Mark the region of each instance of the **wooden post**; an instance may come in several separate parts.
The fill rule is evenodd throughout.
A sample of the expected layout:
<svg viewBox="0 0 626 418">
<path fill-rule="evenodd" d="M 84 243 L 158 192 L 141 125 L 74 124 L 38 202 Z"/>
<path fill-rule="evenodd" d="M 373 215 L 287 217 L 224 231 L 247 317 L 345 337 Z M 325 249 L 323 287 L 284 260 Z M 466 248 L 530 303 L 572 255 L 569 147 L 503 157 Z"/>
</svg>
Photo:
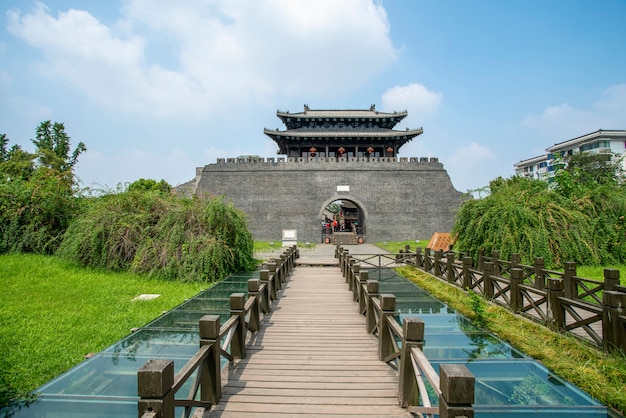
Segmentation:
<svg viewBox="0 0 626 418">
<path fill-rule="evenodd" d="M 417 247 L 416 249 L 415 258 L 416 256 L 415 262 L 415 266 L 419 268 L 422 268 L 423 266 L 423 262 L 422 247 Z"/>
<path fill-rule="evenodd" d="M 441 266 L 442 250 L 436 250 L 434 253 L 434 275 L 437 277 L 441 277 Z"/>
<path fill-rule="evenodd" d="M 281 271 L 279 263 L 280 260 L 275 259 L 271 259 L 271 261 L 265 264 L 270 274 L 270 286 L 274 288 L 274 296 L 276 295 L 276 291 L 277 285 L 273 282 L 281 280 Z"/>
<path fill-rule="evenodd" d="M 416 381 L 416 377 L 411 358 L 411 349 L 414 348 L 422 349 L 424 342 L 424 323 L 420 318 L 414 317 L 405 317 L 403 320 L 403 338 L 401 350 L 399 369 L 399 391 L 398 396 L 401 407 L 406 408 L 411 405 L 419 405 L 419 390 Z"/>
<path fill-rule="evenodd" d="M 266 284 L 263 293 L 263 297 L 261 298 L 262 302 L 261 308 L 264 313 L 267 314 L 270 312 L 271 298 L 271 286 L 269 282 L 269 270 L 260 270 L 260 278 L 261 284 Z"/>
<path fill-rule="evenodd" d="M 430 257 L 431 253 L 431 249 L 427 247 L 425 250 L 424 257 L 423 261 L 424 271 L 430 273 L 432 266 L 431 260 Z"/>
<path fill-rule="evenodd" d="M 221 358 L 220 335 L 220 315 L 204 315 L 199 322 L 200 347 L 211 345 L 210 353 L 201 366 L 201 400 L 216 405 L 221 398 L 222 393 L 221 374 Z"/>
<path fill-rule="evenodd" d="M 260 305 L 259 300 L 261 296 L 259 292 L 261 283 L 259 279 L 248 279 L 248 296 L 250 299 L 254 298 L 254 302 L 250 308 L 249 324 L 249 328 L 251 332 L 256 332 L 260 330 Z"/>
<path fill-rule="evenodd" d="M 510 272 L 510 309 L 517 313 L 521 311 L 523 305 L 523 301 L 520 286 L 523 282 L 523 270 L 519 268 L 512 268 Z"/>
<path fill-rule="evenodd" d="M 565 297 L 571 299 L 577 299 L 577 286 L 574 280 L 574 276 L 576 275 L 576 262 L 564 262 L 564 276 L 563 274 L 564 285 Z"/>
<path fill-rule="evenodd" d="M 465 289 L 472 289 L 472 279 L 470 270 L 472 266 L 473 261 L 471 257 L 464 257 L 463 260 L 463 279 L 462 288 Z"/>
<path fill-rule="evenodd" d="M 174 418 L 174 394 L 171 389 L 174 382 L 174 362 L 171 360 L 159 359 L 150 359 L 138 371 L 137 375 L 138 383 L 138 394 L 140 398 L 138 402 L 138 417 L 141 418 L 145 412 L 153 411 L 156 418 Z"/>
<path fill-rule="evenodd" d="M 289 264 L 287 260 L 287 255 L 285 254 L 281 254 L 280 257 L 283 274 L 281 274 L 281 279 L 277 284 L 278 288 L 276 289 L 279 290 L 282 288 L 282 283 L 286 281 L 287 278 L 291 272 L 289 268 Z"/>
<path fill-rule="evenodd" d="M 547 281 L 548 288 L 547 289 L 547 294 L 549 311 L 551 315 L 553 325 L 559 330 L 563 330 L 565 326 L 565 311 L 559 298 L 564 296 L 564 281 L 557 278 L 548 278 Z"/>
<path fill-rule="evenodd" d="M 394 295 L 390 294 L 380 294 L 381 313 L 379 319 L 378 329 L 379 333 L 379 348 L 378 352 L 379 356 L 379 360 L 383 361 L 392 354 L 394 353 L 393 335 L 390 330 L 388 324 L 389 319 L 394 320 L 393 318 L 395 314 L 396 299 Z"/>
<path fill-rule="evenodd" d="M 270 301 L 277 300 L 277 295 L 276 290 L 272 282 L 274 280 L 276 279 L 276 274 L 271 275 L 271 270 L 260 270 L 260 281 L 266 283 L 268 289 L 269 297 Z M 271 269 L 271 264 L 266 265 Z M 271 277 L 272 281 L 270 281 Z M 275 270 L 275 264 L 274 267 Z"/>
<path fill-rule="evenodd" d="M 280 289 L 280 284 L 283 279 L 284 270 L 284 266 L 280 258 L 274 258 L 270 260 L 275 264 L 275 270 L 273 275 L 270 279 L 271 284 L 273 288 L 274 296 Z M 270 271 L 271 273 L 271 268 Z"/>
<path fill-rule="evenodd" d="M 492 261 L 494 264 L 494 276 L 500 276 L 501 274 L 500 260 L 501 252 L 498 250 L 493 250 L 492 253 Z"/>
<path fill-rule="evenodd" d="M 346 279 L 348 279 L 348 287 L 353 293 L 354 295 L 354 265 L 355 259 L 350 256 L 349 255 L 348 262 L 347 270 L 346 275 Z"/>
<path fill-rule="evenodd" d="M 545 289 L 545 281 L 543 272 L 545 268 L 545 262 L 543 257 L 535 257 L 534 266 L 534 276 L 535 274 L 534 287 L 537 289 L 541 290 Z"/>
<path fill-rule="evenodd" d="M 364 314 L 366 310 L 366 295 L 365 297 L 366 291 L 365 286 L 366 286 L 369 275 L 368 271 L 360 271 L 358 275 L 359 282 L 358 283 L 358 293 L 359 313 Z"/>
<path fill-rule="evenodd" d="M 510 255 L 511 259 L 511 268 L 519 268 L 520 262 L 521 262 L 521 258 L 519 253 L 513 253 Z"/>
<path fill-rule="evenodd" d="M 446 254 L 447 264 L 447 279 L 448 283 L 455 283 L 455 274 L 454 265 L 455 257 L 454 253 L 448 253 Z"/>
<path fill-rule="evenodd" d="M 620 271 L 617 269 L 604 269 L 604 291 L 611 291 L 616 290 L 616 287 L 620 285 Z"/>
<path fill-rule="evenodd" d="M 358 301 L 359 296 L 360 292 L 359 287 L 359 280 L 360 268 L 361 266 L 357 264 L 354 264 L 355 260 L 352 260 L 351 271 L 351 283 L 350 287 L 352 288 L 353 295 L 353 299 L 354 301 Z"/>
<path fill-rule="evenodd" d="M 494 296 L 494 287 L 492 279 L 493 274 L 494 270 L 494 263 L 485 261 L 483 264 L 483 274 L 484 298 L 488 300 L 492 300 Z"/>
<path fill-rule="evenodd" d="M 366 304 L 366 330 L 372 335 L 375 331 L 377 326 L 376 319 L 376 314 L 373 299 L 379 296 L 379 282 L 376 280 L 367 280 L 367 288 L 368 294 Z"/>
<path fill-rule="evenodd" d="M 440 386 L 441 394 L 439 400 L 439 418 L 446 418 L 460 417 L 470 418 L 474 418 L 474 410 L 472 405 L 474 401 L 474 394 L 475 378 L 466 366 L 461 364 L 440 364 Z"/>
<path fill-rule="evenodd" d="M 230 297 L 230 312 L 231 316 L 236 315 L 239 319 L 235 329 L 231 344 L 231 355 L 235 358 L 241 359 L 245 357 L 245 343 L 247 332 L 245 317 L 245 294 L 241 293 L 233 293 Z"/>
<path fill-rule="evenodd" d="M 611 352 L 622 350 L 626 350 L 626 331 L 622 322 L 620 321 L 619 316 L 624 316 L 624 307 L 626 307 L 626 294 L 618 291 L 604 291 L 603 294 L 603 347 L 606 351 Z"/>
</svg>

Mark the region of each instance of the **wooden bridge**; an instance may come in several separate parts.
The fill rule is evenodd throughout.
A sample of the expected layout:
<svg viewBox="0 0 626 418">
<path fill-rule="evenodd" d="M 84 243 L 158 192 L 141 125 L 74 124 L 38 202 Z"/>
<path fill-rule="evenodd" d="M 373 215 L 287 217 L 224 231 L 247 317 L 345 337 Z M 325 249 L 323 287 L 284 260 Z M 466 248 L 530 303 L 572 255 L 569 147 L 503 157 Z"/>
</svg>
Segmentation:
<svg viewBox="0 0 626 418">
<path fill-rule="evenodd" d="M 398 404 L 398 373 L 377 357 L 378 343 L 376 337 L 366 332 L 364 317 L 358 313 L 339 268 L 308 267 L 296 269 L 285 285 L 274 309 L 265 319 L 261 331 L 252 336 L 246 348 L 246 357 L 231 364 L 221 400 L 208 416 L 228 417 L 289 416 L 304 414 L 308 416 L 376 416 L 403 417 L 412 416 Z M 324 297 L 318 297 L 320 289 L 324 289 Z"/>
<path fill-rule="evenodd" d="M 176 407 L 184 408 L 183 416 L 188 417 L 195 411 L 194 417 L 256 417 L 333 416 L 352 417 L 375 416 L 398 417 L 423 416 L 473 416 L 474 378 L 464 365 L 442 364 L 438 376 L 422 352 L 425 325 L 417 318 L 407 318 L 399 325 L 395 318 L 395 296 L 378 293 L 378 283 L 352 263 L 309 261 L 294 270 L 298 256 L 298 249 L 293 247 L 266 265 L 259 278 L 248 281 L 248 299 L 243 293 L 231 295 L 231 316 L 222 326 L 218 315 L 206 315 L 199 321 L 200 349 L 175 375 L 172 360 L 157 359 L 148 361 L 138 372 L 138 417 L 173 418 Z M 426 380 L 439 400 L 439 407 L 431 406 L 426 387 Z M 187 398 L 179 399 L 175 395 L 194 378 Z M 224 370 L 220 365 L 222 356 L 231 361 Z"/>
</svg>

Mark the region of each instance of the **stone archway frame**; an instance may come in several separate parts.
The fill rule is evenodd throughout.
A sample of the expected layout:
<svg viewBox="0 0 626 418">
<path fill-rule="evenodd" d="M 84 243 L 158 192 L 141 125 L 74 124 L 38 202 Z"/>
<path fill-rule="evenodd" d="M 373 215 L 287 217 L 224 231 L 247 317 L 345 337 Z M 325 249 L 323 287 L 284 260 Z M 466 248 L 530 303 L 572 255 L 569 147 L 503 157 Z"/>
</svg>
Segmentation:
<svg viewBox="0 0 626 418">
<path fill-rule="evenodd" d="M 350 195 L 336 195 L 328 199 L 324 202 L 318 214 L 317 219 L 323 219 L 324 211 L 329 204 L 335 201 L 340 200 L 347 200 L 352 202 L 357 205 L 359 209 L 363 212 L 364 225 L 367 226 L 367 222 L 369 218 L 368 212 L 363 203 L 358 199 Z"/>
</svg>

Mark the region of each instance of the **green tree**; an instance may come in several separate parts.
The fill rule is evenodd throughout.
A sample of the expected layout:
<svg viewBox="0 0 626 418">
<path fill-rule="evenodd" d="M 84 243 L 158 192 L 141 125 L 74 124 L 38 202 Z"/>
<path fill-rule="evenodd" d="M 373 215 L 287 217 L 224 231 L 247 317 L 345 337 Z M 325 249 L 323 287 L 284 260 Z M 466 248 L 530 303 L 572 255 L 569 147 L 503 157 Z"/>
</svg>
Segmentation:
<svg viewBox="0 0 626 418">
<path fill-rule="evenodd" d="M 76 189 L 76 182 L 73 171 L 78 157 L 86 148 L 82 143 L 70 154 L 70 138 L 65 132 L 63 124 L 46 121 L 41 123 L 37 129 L 37 139 L 32 141 L 36 147 L 36 153 L 32 154 L 22 150 L 17 144 L 8 149 L 9 142 L 5 133 L 0 136 L 0 253 L 11 252 L 26 252 L 53 253 L 61 241 L 62 235 L 77 212 L 80 201 L 75 197 Z"/>
<path fill-rule="evenodd" d="M 171 193 L 171 186 L 164 180 L 157 181 L 152 179 L 146 179 L 140 178 L 128 186 L 128 191 L 156 191 L 164 193 Z"/>
<path fill-rule="evenodd" d="M 64 124 L 57 122 L 53 123 L 49 120 L 41 122 L 36 131 L 36 138 L 31 141 L 36 147 L 36 153 L 39 164 L 42 166 L 51 168 L 60 172 L 67 172 L 72 170 L 77 162 L 80 154 L 86 151 L 85 146 L 81 141 L 70 155 L 70 138 L 65 131 Z"/>
</svg>

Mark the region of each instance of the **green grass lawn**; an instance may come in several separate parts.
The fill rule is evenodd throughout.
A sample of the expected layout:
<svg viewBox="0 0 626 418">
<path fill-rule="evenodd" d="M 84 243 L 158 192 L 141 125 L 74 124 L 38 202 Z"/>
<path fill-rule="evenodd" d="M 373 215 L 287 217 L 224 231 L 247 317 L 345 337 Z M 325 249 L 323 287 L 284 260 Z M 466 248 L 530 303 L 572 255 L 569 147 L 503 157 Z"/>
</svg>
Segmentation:
<svg viewBox="0 0 626 418">
<path fill-rule="evenodd" d="M 621 285 L 626 286 L 626 265 L 615 265 L 613 266 L 607 266 L 603 267 L 599 266 L 577 266 L 576 276 L 602 281 L 604 280 L 604 268 L 616 269 L 620 271 L 620 281 Z"/>
<path fill-rule="evenodd" d="M 85 354 L 98 352 L 130 333 L 131 328 L 143 325 L 210 285 L 206 283 L 186 283 L 159 281 L 135 274 L 103 272 L 81 268 L 54 257 L 18 254 L 0 256 L 0 359 L 0 370 L 4 381 L 20 392 L 30 391 L 82 361 Z M 161 294 L 158 298 L 148 301 L 131 301 L 140 294 Z"/>
<path fill-rule="evenodd" d="M 399 253 L 400 250 L 405 250 L 405 246 L 409 245 L 411 251 L 415 251 L 417 247 L 427 248 L 429 240 L 407 240 L 409 241 L 391 242 L 378 242 L 374 243 L 374 245 L 387 251 L 391 253 Z"/>
</svg>

